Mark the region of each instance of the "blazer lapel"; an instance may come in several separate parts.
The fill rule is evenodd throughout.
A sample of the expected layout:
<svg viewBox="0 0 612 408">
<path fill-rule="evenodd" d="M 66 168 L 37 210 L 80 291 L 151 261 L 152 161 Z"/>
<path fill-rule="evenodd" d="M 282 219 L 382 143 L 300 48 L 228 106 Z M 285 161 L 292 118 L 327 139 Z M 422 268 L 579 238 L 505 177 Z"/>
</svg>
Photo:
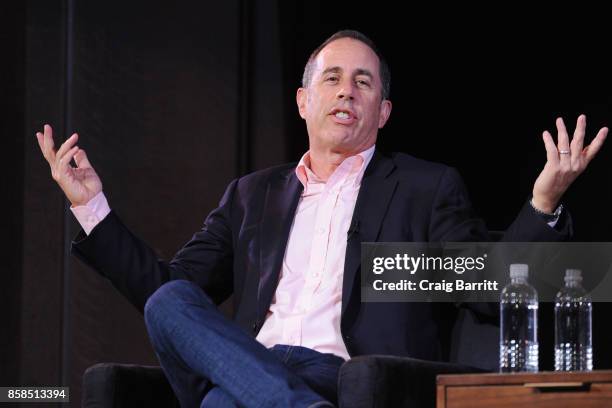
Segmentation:
<svg viewBox="0 0 612 408">
<path fill-rule="evenodd" d="M 260 240 L 261 244 L 260 263 L 260 278 L 258 287 L 257 316 L 260 323 L 264 321 L 278 283 L 281 267 L 287 244 L 290 230 L 303 187 L 295 173 L 293 168 L 279 176 L 270 180 L 267 187 L 264 208 Z"/>
<path fill-rule="evenodd" d="M 361 261 L 361 243 L 378 241 L 380 230 L 390 202 L 398 182 L 388 177 L 396 167 L 392 160 L 383 156 L 376 151 L 363 177 L 351 223 L 351 230 L 347 239 L 347 245 L 343 280 L 342 299 L 342 313 L 344 314 L 354 289 L 359 290 L 359 285 L 355 285 Z"/>
</svg>

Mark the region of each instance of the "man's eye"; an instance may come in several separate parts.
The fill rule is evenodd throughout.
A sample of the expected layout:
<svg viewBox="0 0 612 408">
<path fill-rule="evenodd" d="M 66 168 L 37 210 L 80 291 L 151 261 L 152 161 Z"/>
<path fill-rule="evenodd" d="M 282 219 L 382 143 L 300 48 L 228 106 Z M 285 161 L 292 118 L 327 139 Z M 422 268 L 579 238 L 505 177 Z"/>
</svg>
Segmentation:
<svg viewBox="0 0 612 408">
<path fill-rule="evenodd" d="M 358 80 L 356 81 L 359 86 L 368 87 L 370 87 L 370 83 L 366 80 Z"/>
<path fill-rule="evenodd" d="M 329 77 L 324 81 L 329 82 L 337 82 L 338 80 L 338 78 L 336 77 Z"/>
</svg>

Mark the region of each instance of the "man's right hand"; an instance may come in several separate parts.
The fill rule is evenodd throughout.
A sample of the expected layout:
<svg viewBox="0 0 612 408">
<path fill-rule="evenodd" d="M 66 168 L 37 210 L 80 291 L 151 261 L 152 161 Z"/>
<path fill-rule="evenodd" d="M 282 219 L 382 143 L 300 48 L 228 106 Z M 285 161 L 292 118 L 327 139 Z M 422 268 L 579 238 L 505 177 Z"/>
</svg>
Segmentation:
<svg viewBox="0 0 612 408">
<path fill-rule="evenodd" d="M 73 206 L 85 205 L 102 190 L 102 182 L 88 160 L 85 151 L 79 148 L 76 144 L 78 140 L 78 134 L 74 133 L 71 137 L 64 142 L 57 151 L 54 148 L 54 144 L 51 126 L 46 124 L 44 127 L 44 133 L 37 132 L 36 135 L 40 148 L 51 169 L 51 173 L 53 178 L 61 188 Z M 73 158 L 77 167 L 73 167 L 70 163 Z"/>
</svg>

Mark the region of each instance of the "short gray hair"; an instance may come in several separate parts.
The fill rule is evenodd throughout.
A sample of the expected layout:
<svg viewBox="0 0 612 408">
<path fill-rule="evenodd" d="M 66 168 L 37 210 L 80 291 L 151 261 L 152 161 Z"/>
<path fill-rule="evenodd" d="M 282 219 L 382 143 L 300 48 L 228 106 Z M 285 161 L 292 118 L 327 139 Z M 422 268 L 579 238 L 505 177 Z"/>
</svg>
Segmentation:
<svg viewBox="0 0 612 408">
<path fill-rule="evenodd" d="M 314 50 L 306 63 L 302 79 L 302 85 L 305 89 L 310 85 L 314 69 L 314 61 L 323 48 L 332 42 L 344 38 L 349 38 L 360 41 L 369 47 L 377 56 L 379 60 L 379 66 L 380 78 L 382 85 L 382 89 L 381 96 L 383 100 L 389 99 L 390 93 L 391 76 L 389 66 L 379 50 L 373 41 L 361 32 L 354 30 L 342 30 L 335 33 Z"/>
</svg>

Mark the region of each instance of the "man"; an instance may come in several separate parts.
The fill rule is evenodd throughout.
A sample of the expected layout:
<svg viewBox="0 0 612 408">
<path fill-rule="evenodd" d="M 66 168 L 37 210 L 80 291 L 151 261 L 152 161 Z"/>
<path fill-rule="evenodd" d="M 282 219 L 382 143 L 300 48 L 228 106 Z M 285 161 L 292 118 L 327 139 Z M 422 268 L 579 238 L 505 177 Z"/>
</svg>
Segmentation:
<svg viewBox="0 0 612 408">
<path fill-rule="evenodd" d="M 73 134 L 55 153 L 50 126 L 36 136 L 42 151 L 51 166 L 53 176 L 67 196 L 83 229 L 73 244 L 74 254 L 104 275 L 143 312 L 151 340 L 161 364 L 182 406 L 274 406 L 283 407 L 332 406 L 336 399 L 336 383 L 339 366 L 351 356 L 376 353 L 400 355 L 432 360 L 440 359 L 443 325 L 431 304 L 405 303 L 360 303 L 358 275 L 361 241 L 485 241 L 488 235 L 483 222 L 473 216 L 465 189 L 455 169 L 400 154 L 388 158 L 374 150 L 378 131 L 388 120 L 392 106 L 389 98 L 389 71 L 383 58 L 369 39 L 356 31 L 340 31 L 314 51 L 306 66 L 302 87 L 297 92 L 298 110 L 307 125 L 310 149 L 298 163 L 266 169 L 234 180 L 202 228 L 169 263 L 158 261 L 153 251 L 127 230 L 105 201 L 100 181 Z M 557 119 L 557 146 L 548 132 L 543 133 L 548 162 L 534 184 L 532 201 L 527 202 L 503 238 L 513 241 L 555 241 L 567 239 L 572 231 L 569 216 L 557 206 L 562 195 L 600 149 L 608 132 L 603 127 L 590 145 L 584 148 L 585 116 L 579 116 L 571 144 L 562 119 Z M 214 307 L 229 296 L 234 293 L 234 323 L 224 318 Z M 69 166 L 73 158 L 78 167 Z"/>
</svg>

